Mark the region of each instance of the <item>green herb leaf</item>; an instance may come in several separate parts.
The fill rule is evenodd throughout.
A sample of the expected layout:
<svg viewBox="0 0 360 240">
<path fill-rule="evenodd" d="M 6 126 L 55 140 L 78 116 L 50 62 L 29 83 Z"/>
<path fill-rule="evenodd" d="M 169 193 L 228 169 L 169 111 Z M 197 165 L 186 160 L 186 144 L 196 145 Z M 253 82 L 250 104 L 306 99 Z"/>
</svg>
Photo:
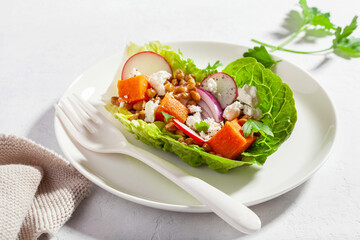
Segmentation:
<svg viewBox="0 0 360 240">
<path fill-rule="evenodd" d="M 269 126 L 259 121 L 251 119 L 248 119 L 241 129 L 242 129 L 243 133 L 246 138 L 250 136 L 252 132 L 260 132 L 263 136 L 268 135 L 273 137 L 274 135 L 271 130 Z"/>
<path fill-rule="evenodd" d="M 344 39 L 345 39 L 353 33 L 353 32 L 357 27 L 357 20 L 358 16 L 354 16 L 350 24 L 344 27 L 343 32 L 341 27 L 337 27 L 335 34 L 335 38 L 336 37 L 333 41 L 334 45 L 335 45 L 340 42 Z"/>
<path fill-rule="evenodd" d="M 308 24 L 314 26 L 320 26 L 327 30 L 334 29 L 334 25 L 330 20 L 330 13 L 325 13 L 321 12 L 318 8 L 314 7 L 310 8 L 307 4 L 306 0 L 299 0 L 299 4 L 302 9 L 303 19 L 303 26 L 308 25 Z"/>
<path fill-rule="evenodd" d="M 265 68 L 270 68 L 275 64 L 281 61 L 275 61 L 270 55 L 264 46 L 259 46 L 261 47 L 255 47 L 252 49 L 248 49 L 248 52 L 246 52 L 242 55 L 245 57 L 252 57 L 256 59 L 259 62 L 264 65 Z"/>
<path fill-rule="evenodd" d="M 166 122 L 170 119 L 175 118 L 175 117 L 169 114 L 162 111 L 161 113 L 164 117 Z"/>
<path fill-rule="evenodd" d="M 205 132 L 209 129 L 209 125 L 205 122 L 203 121 L 199 121 L 201 122 L 197 122 L 196 121 L 195 126 L 198 132 L 202 132 L 201 131 Z"/>
<path fill-rule="evenodd" d="M 341 27 L 338 27 L 335 33 L 335 38 L 333 42 L 334 53 L 344 58 L 348 59 L 353 58 L 360 57 L 360 38 L 350 37 L 349 39 L 349 37 L 357 27 L 357 16 L 355 16 L 349 25 L 345 26 L 343 31 Z"/>
</svg>

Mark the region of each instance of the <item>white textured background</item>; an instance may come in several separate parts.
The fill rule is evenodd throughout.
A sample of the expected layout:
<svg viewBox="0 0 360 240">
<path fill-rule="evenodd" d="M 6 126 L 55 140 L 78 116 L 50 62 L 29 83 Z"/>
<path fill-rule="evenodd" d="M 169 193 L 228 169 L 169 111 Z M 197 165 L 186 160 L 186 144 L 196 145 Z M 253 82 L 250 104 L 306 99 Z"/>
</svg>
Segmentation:
<svg viewBox="0 0 360 240">
<path fill-rule="evenodd" d="M 0 5 L 0 132 L 11 133 L 30 138 L 60 153 L 60 149 L 56 141 L 53 126 L 54 111 L 52 107 L 75 78 L 92 65 L 104 58 L 120 52 L 128 41 L 142 42 L 150 40 L 170 41 L 175 40 L 200 40 L 223 41 L 253 46 L 249 39 L 254 38 L 271 43 L 281 42 L 280 35 L 286 31 L 281 27 L 287 12 L 298 7 L 296 1 L 265 0 L 221 1 L 165 1 L 151 1 L 141 0 L 125 1 L 75 0 L 69 1 L 1 0 Z M 360 59 L 346 60 L 332 55 L 302 55 L 278 52 L 278 55 L 286 58 L 312 73 L 329 94 L 336 106 L 339 119 L 339 140 L 329 160 L 309 181 L 288 193 L 268 202 L 251 207 L 262 218 L 263 228 L 259 233 L 251 236 L 242 235 L 213 214 L 194 214 L 169 212 L 141 206 L 114 196 L 94 185 L 92 195 L 83 201 L 70 220 L 53 239 L 248 239 L 360 239 L 360 139 L 359 135 L 360 109 L 359 97 L 360 87 Z M 339 25 L 348 24 L 354 15 L 360 13 L 360 0 L 329 1 L 315 0 L 308 4 L 332 12 L 332 21 Z M 288 46 L 298 49 L 322 49 L 329 46 L 330 39 L 323 39 L 312 43 L 301 41 Z M 360 29 L 354 34 L 360 38 Z"/>
</svg>

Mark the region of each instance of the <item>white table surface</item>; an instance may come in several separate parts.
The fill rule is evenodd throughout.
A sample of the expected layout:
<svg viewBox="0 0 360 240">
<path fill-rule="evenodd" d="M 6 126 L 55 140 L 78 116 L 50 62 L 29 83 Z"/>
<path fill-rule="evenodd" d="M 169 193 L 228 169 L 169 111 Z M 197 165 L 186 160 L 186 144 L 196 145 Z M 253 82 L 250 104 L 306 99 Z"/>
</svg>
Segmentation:
<svg viewBox="0 0 360 240">
<path fill-rule="evenodd" d="M 297 7 L 296 1 L 264 0 L 222 1 L 189 1 L 148 1 L 144 0 L 122 1 L 73 0 L 53 1 L 34 1 L 5 0 L 0 3 L 0 132 L 27 137 L 62 154 L 55 137 L 53 125 L 54 113 L 53 105 L 78 75 L 97 62 L 120 51 L 128 41 L 142 42 L 150 40 L 172 41 L 177 40 L 201 40 L 222 41 L 253 46 L 249 39 L 254 38 L 276 44 L 285 31 L 281 26 L 287 13 Z M 278 55 L 286 58 L 313 74 L 328 93 L 336 106 L 339 123 L 338 141 L 328 161 L 310 180 L 293 190 L 273 200 L 251 207 L 261 218 L 264 227 L 256 234 L 247 236 L 237 232 L 214 214 L 197 214 L 170 212 L 142 206 L 117 197 L 93 185 L 91 195 L 81 203 L 71 218 L 53 239 L 243 239 L 360 239 L 360 233 L 360 126 L 360 59 L 346 60 L 333 55 L 305 55 L 277 52 Z M 348 24 L 354 15 L 360 13 L 360 0 L 329 1 L 315 0 L 308 3 L 332 13 L 332 20 L 339 25 Z M 328 47 L 330 39 L 321 39 L 312 43 L 301 41 L 290 46 L 297 49 L 322 49 Z M 360 29 L 354 34 L 360 37 Z"/>
</svg>

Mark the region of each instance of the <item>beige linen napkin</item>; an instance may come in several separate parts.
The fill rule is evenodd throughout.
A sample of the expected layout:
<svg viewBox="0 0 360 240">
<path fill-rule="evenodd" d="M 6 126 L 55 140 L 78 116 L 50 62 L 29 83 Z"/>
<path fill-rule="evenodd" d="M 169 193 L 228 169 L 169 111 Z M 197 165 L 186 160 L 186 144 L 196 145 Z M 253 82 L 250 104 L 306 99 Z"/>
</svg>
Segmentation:
<svg viewBox="0 0 360 240">
<path fill-rule="evenodd" d="M 89 194 L 90 182 L 73 168 L 65 159 L 53 152 L 27 139 L 9 135 L 0 134 L 0 239 L 35 239 L 44 234 L 52 237 L 70 217 L 74 210 L 84 197 Z"/>
</svg>

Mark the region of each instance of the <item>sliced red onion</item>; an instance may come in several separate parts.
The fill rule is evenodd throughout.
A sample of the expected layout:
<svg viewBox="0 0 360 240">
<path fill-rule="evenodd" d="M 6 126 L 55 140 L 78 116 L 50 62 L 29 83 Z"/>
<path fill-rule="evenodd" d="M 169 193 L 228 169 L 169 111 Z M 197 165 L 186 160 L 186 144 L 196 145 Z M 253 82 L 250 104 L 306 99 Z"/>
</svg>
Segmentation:
<svg viewBox="0 0 360 240">
<path fill-rule="evenodd" d="M 206 103 L 202 100 L 201 100 L 197 102 L 197 105 L 201 107 L 202 111 L 201 114 L 203 118 L 204 119 L 208 118 L 212 118 L 212 113 L 210 109 Z"/>
<path fill-rule="evenodd" d="M 200 95 L 202 101 L 204 101 L 210 110 L 211 114 L 211 116 L 216 122 L 220 122 L 223 121 L 222 113 L 222 109 L 221 106 L 216 98 L 211 94 L 206 91 L 199 88 L 197 88 L 197 91 Z"/>
</svg>

